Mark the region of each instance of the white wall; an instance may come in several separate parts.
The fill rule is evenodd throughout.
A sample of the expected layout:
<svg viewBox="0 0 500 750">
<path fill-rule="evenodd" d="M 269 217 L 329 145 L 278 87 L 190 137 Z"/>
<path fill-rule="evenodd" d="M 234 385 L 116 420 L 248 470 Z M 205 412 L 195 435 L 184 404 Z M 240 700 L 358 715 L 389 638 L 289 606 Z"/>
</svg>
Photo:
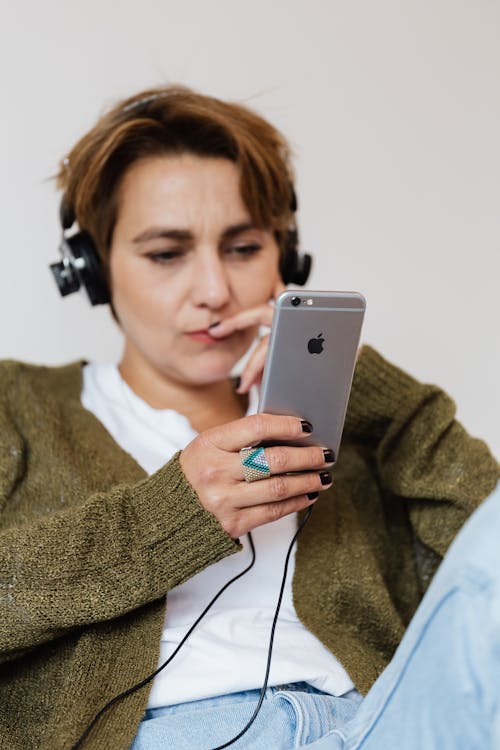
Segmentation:
<svg viewBox="0 0 500 750">
<path fill-rule="evenodd" d="M 121 341 L 106 309 L 91 309 L 82 296 L 60 299 L 46 265 L 58 257 L 57 195 L 48 177 L 55 172 L 58 160 L 107 104 L 148 85 L 180 81 L 212 94 L 248 102 L 282 128 L 295 146 L 303 243 L 315 253 L 316 262 L 310 288 L 361 289 L 369 300 L 364 339 L 421 379 L 442 384 L 458 403 L 458 415 L 471 432 L 485 438 L 500 454 L 498 308 L 500 224 L 500 5 L 497 0 L 247 0 L 140 0 L 75 0 L 71 2 L 20 0 L 3 7 L 0 35 L 2 114 L 0 129 L 2 270 L 0 281 L 0 355 L 53 364 L 75 358 L 117 359 Z"/>
</svg>

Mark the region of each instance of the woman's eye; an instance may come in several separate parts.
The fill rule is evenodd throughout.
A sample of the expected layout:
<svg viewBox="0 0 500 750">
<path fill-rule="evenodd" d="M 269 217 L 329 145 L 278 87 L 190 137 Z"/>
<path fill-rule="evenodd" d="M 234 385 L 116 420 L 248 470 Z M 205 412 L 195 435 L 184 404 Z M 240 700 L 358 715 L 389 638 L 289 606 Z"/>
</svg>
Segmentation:
<svg viewBox="0 0 500 750">
<path fill-rule="evenodd" d="M 254 254 L 261 249 L 261 245 L 253 243 L 255 244 L 238 245 L 230 248 L 230 252 L 232 252 L 242 256 L 249 256 Z"/>
<path fill-rule="evenodd" d="M 147 253 L 146 257 L 154 263 L 163 264 L 167 263 L 178 258 L 182 256 L 182 251 L 178 250 L 165 250 L 163 251 L 158 251 Z"/>
</svg>

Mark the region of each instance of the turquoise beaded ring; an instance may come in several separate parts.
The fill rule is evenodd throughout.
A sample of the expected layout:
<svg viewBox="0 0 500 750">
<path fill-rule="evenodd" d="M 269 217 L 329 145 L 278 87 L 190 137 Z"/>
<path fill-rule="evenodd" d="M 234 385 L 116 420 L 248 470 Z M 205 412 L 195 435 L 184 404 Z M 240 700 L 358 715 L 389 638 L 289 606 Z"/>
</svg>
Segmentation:
<svg viewBox="0 0 500 750">
<path fill-rule="evenodd" d="M 241 459 L 245 481 L 252 482 L 270 477 L 271 473 L 263 447 L 245 447 L 239 451 Z"/>
</svg>

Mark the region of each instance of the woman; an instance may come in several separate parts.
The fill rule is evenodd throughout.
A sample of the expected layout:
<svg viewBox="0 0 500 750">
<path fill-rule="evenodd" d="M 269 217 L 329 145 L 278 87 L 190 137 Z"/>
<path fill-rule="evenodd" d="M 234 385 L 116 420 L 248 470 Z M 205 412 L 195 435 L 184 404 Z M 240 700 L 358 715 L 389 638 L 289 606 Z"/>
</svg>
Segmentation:
<svg viewBox="0 0 500 750">
<path fill-rule="evenodd" d="M 225 592 L 166 669 L 150 683 L 113 704 L 78 746 L 92 748 L 217 748 L 237 734 L 250 718 L 263 680 L 269 636 L 285 555 L 302 510 L 316 506 L 299 540 L 285 595 L 275 645 L 268 691 L 258 718 L 235 747 L 299 747 L 328 733 L 354 715 L 360 699 L 389 661 L 441 557 L 464 520 L 495 486 L 498 468 L 483 442 L 471 439 L 455 421 L 452 401 L 436 387 L 421 385 L 366 347 L 359 354 L 341 452 L 332 478 L 333 456 L 328 446 L 308 448 L 276 447 L 265 450 L 270 477 L 247 483 L 239 451 L 264 439 L 290 440 L 315 427 L 297 418 L 252 414 L 267 343 L 264 339 L 251 355 L 236 390 L 230 372 L 272 316 L 270 302 L 297 273 L 292 173 L 286 143 L 274 128 L 248 109 L 175 87 L 141 93 L 117 105 L 76 145 L 62 165 L 58 183 L 63 191 L 63 226 L 69 228 L 75 219 L 84 233 L 64 240 L 102 268 L 101 288 L 125 337 L 119 367 L 81 363 L 53 369 L 9 362 L 1 364 L 2 515 L 1 700 L 1 747 L 71 749 L 103 706 L 150 674 L 171 655 L 194 620 L 224 583 L 250 563 L 247 532 L 253 531 L 257 557 L 254 568 Z"/>
</svg>

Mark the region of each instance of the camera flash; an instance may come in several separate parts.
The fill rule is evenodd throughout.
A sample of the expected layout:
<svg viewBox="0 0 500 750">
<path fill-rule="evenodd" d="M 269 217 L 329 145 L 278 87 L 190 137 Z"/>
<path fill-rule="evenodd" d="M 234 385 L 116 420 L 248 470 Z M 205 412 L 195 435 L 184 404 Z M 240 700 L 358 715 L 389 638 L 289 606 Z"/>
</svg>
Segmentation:
<svg viewBox="0 0 500 750">
<path fill-rule="evenodd" d="M 312 298 L 308 298 L 306 301 L 306 305 L 312 306 L 313 302 Z"/>
</svg>

